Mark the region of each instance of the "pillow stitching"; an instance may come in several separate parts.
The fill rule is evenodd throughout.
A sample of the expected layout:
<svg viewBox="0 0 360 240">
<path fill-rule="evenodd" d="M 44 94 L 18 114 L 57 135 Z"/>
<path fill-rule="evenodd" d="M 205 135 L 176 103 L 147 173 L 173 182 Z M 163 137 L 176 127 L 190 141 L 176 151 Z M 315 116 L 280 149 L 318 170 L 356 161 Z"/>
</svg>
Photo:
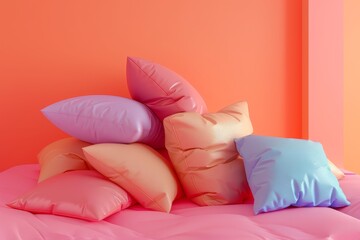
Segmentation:
<svg viewBox="0 0 360 240">
<path fill-rule="evenodd" d="M 166 209 L 165 209 L 158 203 L 159 202 L 153 199 L 139 186 L 137 185 L 139 184 L 134 184 L 132 181 L 125 177 L 119 174 L 122 178 L 123 179 L 129 183 L 130 183 L 130 185 L 134 186 L 144 194 L 146 198 L 147 197 L 151 202 L 157 203 L 156 204 L 159 208 L 160 209 L 166 212 Z M 120 185 L 119 183 L 118 185 Z M 120 187 L 122 187 L 121 185 Z"/>
<path fill-rule="evenodd" d="M 146 76 L 152 80 L 152 82 L 153 82 L 157 85 L 159 89 L 163 91 L 166 95 L 167 96 L 171 95 L 169 94 L 160 86 L 161 85 L 157 83 L 154 79 L 155 78 L 153 78 L 146 73 L 141 67 L 130 58 L 129 60 L 133 62 Z M 166 67 L 161 66 L 161 67 L 165 68 Z M 152 63 L 153 65 L 155 64 L 153 63 Z"/>
</svg>

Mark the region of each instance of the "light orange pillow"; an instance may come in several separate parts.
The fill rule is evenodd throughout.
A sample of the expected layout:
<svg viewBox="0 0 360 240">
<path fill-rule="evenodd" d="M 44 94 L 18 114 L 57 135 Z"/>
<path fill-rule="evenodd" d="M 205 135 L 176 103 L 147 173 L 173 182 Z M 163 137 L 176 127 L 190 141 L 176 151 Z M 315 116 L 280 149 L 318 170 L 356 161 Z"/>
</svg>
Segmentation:
<svg viewBox="0 0 360 240">
<path fill-rule="evenodd" d="M 158 211 L 169 212 L 171 209 L 172 203 L 178 194 L 176 176 L 167 165 L 161 155 L 149 146 L 140 143 L 126 144 L 105 144 L 97 144 L 83 148 L 87 160 L 95 169 L 130 193 L 143 207 Z"/>
<path fill-rule="evenodd" d="M 336 177 L 339 180 L 343 178 L 344 176 L 345 178 L 345 174 L 332 162 L 328 159 L 329 166 L 331 171 Z"/>
<path fill-rule="evenodd" d="M 72 138 L 65 138 L 49 144 L 40 151 L 38 155 L 38 160 L 40 164 L 41 168 L 38 183 L 46 179 L 64 172 L 74 170 L 80 170 L 89 169 L 85 161 L 84 162 L 85 157 L 82 151 L 82 148 L 90 145 L 91 144 Z"/>
<path fill-rule="evenodd" d="M 242 160 L 239 156 L 233 139 L 251 134 L 253 130 L 249 115 L 247 102 L 238 102 L 223 109 L 216 113 L 207 113 L 202 115 L 198 113 L 188 112 L 175 114 L 164 119 L 165 135 L 165 145 L 169 153 L 172 162 L 186 194 L 192 201 L 200 205 L 216 205 L 242 203 L 252 197 L 247 182 Z"/>
</svg>

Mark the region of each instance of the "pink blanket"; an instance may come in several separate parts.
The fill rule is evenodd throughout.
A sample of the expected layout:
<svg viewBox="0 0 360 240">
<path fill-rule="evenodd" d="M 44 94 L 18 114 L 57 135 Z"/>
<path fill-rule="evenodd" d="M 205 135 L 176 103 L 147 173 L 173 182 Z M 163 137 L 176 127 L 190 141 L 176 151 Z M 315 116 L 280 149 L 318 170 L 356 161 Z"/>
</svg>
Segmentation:
<svg viewBox="0 0 360 240">
<path fill-rule="evenodd" d="M 290 208 L 283 210 L 254 216 L 251 204 L 202 207 L 198 206 L 184 199 L 176 201 L 170 214 L 166 213 L 146 210 L 138 205 L 122 211 L 100 222 L 90 222 L 64 217 L 42 214 L 35 214 L 9 208 L 5 204 L 36 185 L 39 172 L 38 165 L 21 165 L 0 173 L 0 239 L 13 240 L 29 239 L 33 240 L 48 239 L 52 240 L 73 239 L 100 239 L 104 240 L 121 239 L 201 239 L 268 239 L 272 240 L 291 239 L 301 239 L 305 240 L 318 239 L 360 239 L 360 175 L 348 175 L 341 181 L 341 185 L 352 204 L 348 207 L 338 210 L 327 208 Z"/>
</svg>

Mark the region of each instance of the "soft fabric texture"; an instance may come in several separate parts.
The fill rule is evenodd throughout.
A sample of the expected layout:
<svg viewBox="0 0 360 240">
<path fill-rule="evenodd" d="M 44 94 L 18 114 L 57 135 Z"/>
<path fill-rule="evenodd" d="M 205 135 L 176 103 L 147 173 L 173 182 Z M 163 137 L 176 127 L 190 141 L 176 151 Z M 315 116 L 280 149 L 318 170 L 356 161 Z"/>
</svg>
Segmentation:
<svg viewBox="0 0 360 240">
<path fill-rule="evenodd" d="M 360 176 L 359 174 L 351 173 L 347 172 L 349 173 L 345 173 L 346 175 L 339 183 L 347 198 L 351 203 L 351 205 L 349 206 L 344 208 L 340 208 L 339 211 L 340 211 L 354 217 L 355 218 L 360 219 Z"/>
<path fill-rule="evenodd" d="M 145 104 L 156 113 L 160 120 L 164 119 L 167 116 L 180 112 L 196 112 L 203 113 L 207 111 L 207 107 L 203 99 L 195 88 L 186 80 L 174 72 L 160 65 L 140 58 L 128 57 L 126 72 L 129 91 L 133 99 L 137 100 Z"/>
<path fill-rule="evenodd" d="M 142 142 L 150 145 L 154 147 L 164 147 L 164 135 L 162 123 L 150 109 L 143 104 L 131 99 L 116 96 L 104 95 L 89 95 L 87 96 L 81 96 L 63 100 L 42 109 L 42 113 L 55 125 L 62 130 L 72 136 L 81 140 L 92 143 L 125 143 Z"/>
<path fill-rule="evenodd" d="M 199 207 L 185 199 L 174 202 L 171 213 L 167 213 L 148 210 L 137 204 L 121 211 L 99 222 L 89 222 L 77 219 L 57 216 L 48 214 L 34 214 L 24 211 L 19 211 L 5 206 L 4 202 L 8 202 L 36 185 L 40 166 L 34 164 L 16 166 L 0 173 L 0 240 L 7 240 L 131 240 L 244 240 L 331 240 L 358 240 L 360 235 L 360 220 L 347 214 L 359 213 L 359 209 L 351 209 L 356 202 L 360 203 L 360 175 L 348 175 L 340 182 L 349 194 L 353 193 L 352 205 L 339 210 L 348 210 L 346 214 L 329 208 L 290 208 L 268 214 L 253 215 L 252 204 L 240 204 L 216 206 L 208 206 Z"/>
<path fill-rule="evenodd" d="M 93 221 L 99 221 L 117 212 L 130 206 L 133 202 L 132 198 L 120 187 L 106 179 L 94 170 L 80 170 L 63 173 L 39 183 L 35 188 L 17 198 L 8 204 L 10 207 L 35 213 L 44 213 L 70 217 Z"/>
<path fill-rule="evenodd" d="M 150 209 L 159 211 L 168 212 L 171 210 L 172 203 L 178 194 L 176 177 L 166 163 L 166 161 L 158 152 L 146 145 L 138 143 L 132 144 L 98 144 L 83 148 L 87 160 L 95 169 L 123 188 L 128 192 L 143 206 Z"/>
<path fill-rule="evenodd" d="M 77 139 L 73 138 L 65 138 L 51 143 L 46 146 L 39 152 L 38 156 L 38 160 L 40 164 L 41 169 L 38 181 L 40 182 L 50 177 L 63 173 L 67 171 L 88 169 L 82 149 L 82 148 L 90 145 L 89 143 L 81 141 Z"/>
<path fill-rule="evenodd" d="M 164 119 L 165 136 L 165 144 L 172 162 L 186 194 L 189 199 L 200 205 L 216 205 L 242 203 L 252 198 L 246 179 L 243 163 L 236 150 L 234 139 L 251 134 L 253 130 L 249 115 L 248 106 L 246 102 L 238 102 L 223 109 L 216 113 L 201 114 L 192 112 L 180 113 L 170 116 Z"/>
<path fill-rule="evenodd" d="M 255 214 L 272 211 L 285 208 L 290 206 L 303 207 L 318 206 L 343 207 L 349 204 L 336 178 L 330 170 L 327 159 L 322 146 L 320 143 L 307 140 L 252 135 L 235 140 L 238 152 L 244 159 L 246 173 L 249 184 L 254 197 L 254 210 Z"/>
<path fill-rule="evenodd" d="M 344 172 L 339 169 L 332 161 L 328 160 L 329 166 L 331 170 L 331 172 L 335 175 L 338 180 L 340 180 L 344 178 L 345 176 Z"/>
</svg>

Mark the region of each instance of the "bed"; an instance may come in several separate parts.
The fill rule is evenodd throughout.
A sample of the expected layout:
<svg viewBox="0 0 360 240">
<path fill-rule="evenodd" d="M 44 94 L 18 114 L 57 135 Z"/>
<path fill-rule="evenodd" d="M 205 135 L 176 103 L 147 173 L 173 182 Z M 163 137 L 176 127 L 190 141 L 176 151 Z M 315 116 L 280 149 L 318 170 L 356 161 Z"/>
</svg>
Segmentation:
<svg viewBox="0 0 360 240">
<path fill-rule="evenodd" d="M 139 205 L 135 205 L 98 222 L 91 222 L 77 219 L 46 214 L 35 214 L 11 208 L 5 205 L 20 194 L 34 187 L 37 183 L 39 168 L 38 163 L 13 167 L 0 173 L 0 238 L 9 240 L 46 239 L 56 240 L 61 239 L 205 239 L 300 239 L 308 240 L 315 239 L 360 239 L 360 176 L 349 173 L 340 182 L 351 204 L 351 206 L 336 210 L 331 208 L 291 208 L 269 213 L 254 215 L 251 204 L 240 204 L 217 206 L 199 206 L 185 199 L 176 200 L 170 213 L 147 210 Z"/>
<path fill-rule="evenodd" d="M 247 102 L 241 101 L 232 104 L 214 113 L 208 113 L 206 104 L 199 94 L 186 80 L 163 66 L 138 58 L 128 58 L 127 67 L 128 86 L 132 99 L 116 96 L 95 95 L 81 96 L 63 100 L 44 108 L 42 112 L 54 125 L 71 136 L 45 146 L 38 155 L 39 164 L 31 164 L 15 166 L 0 173 L 0 239 L 12 240 L 113 239 L 266 239 L 272 240 L 291 239 L 360 239 L 360 175 L 341 171 L 327 157 L 320 143 L 307 140 L 254 135 Z"/>
</svg>

